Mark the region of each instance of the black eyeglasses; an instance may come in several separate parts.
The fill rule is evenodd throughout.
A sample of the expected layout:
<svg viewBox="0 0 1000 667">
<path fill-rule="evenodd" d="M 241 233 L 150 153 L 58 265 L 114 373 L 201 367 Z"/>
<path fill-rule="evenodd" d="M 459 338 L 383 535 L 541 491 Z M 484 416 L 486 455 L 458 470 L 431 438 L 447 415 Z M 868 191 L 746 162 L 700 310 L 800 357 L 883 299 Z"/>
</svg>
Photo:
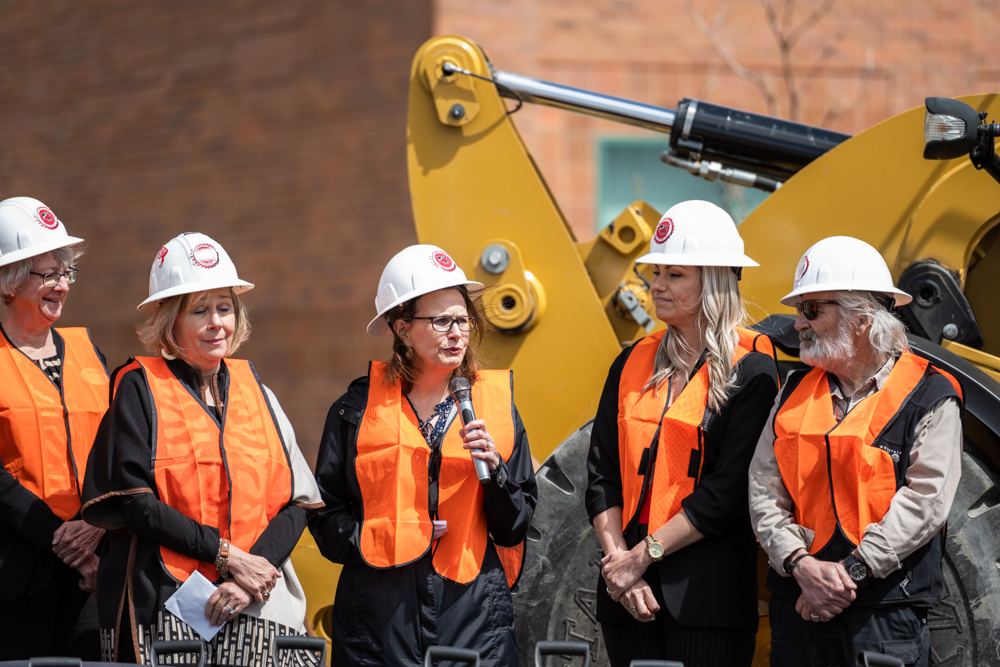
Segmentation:
<svg viewBox="0 0 1000 667">
<path fill-rule="evenodd" d="M 476 327 L 476 318 L 472 317 L 459 317 L 453 318 L 448 316 L 420 317 L 415 316 L 410 319 L 417 320 L 429 320 L 433 329 L 439 332 L 449 332 L 453 325 L 457 325 L 460 331 L 465 332 L 470 332 Z"/>
<path fill-rule="evenodd" d="M 42 277 L 43 285 L 50 288 L 56 286 L 64 276 L 67 280 L 67 284 L 74 284 L 77 278 L 78 269 L 75 267 L 70 267 L 67 271 L 63 272 L 45 273 L 40 273 L 29 270 L 30 275 L 36 275 Z"/>
<path fill-rule="evenodd" d="M 797 313 L 802 315 L 809 321 L 815 320 L 819 314 L 818 304 L 825 304 L 840 305 L 840 301 L 831 300 L 810 299 L 800 301 L 796 306 Z"/>
</svg>

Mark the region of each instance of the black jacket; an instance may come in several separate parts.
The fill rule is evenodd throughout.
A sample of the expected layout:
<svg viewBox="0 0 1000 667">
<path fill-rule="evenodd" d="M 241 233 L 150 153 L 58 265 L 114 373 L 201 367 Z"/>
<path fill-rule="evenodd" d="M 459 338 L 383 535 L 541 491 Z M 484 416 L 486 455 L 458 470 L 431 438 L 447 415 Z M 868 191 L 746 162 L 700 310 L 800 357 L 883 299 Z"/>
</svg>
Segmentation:
<svg viewBox="0 0 1000 667">
<path fill-rule="evenodd" d="M 355 380 L 329 411 L 320 447 L 316 477 L 325 506 L 308 524 L 324 557 L 343 565 L 333 611 L 331 664 L 370 665 L 422 665 L 425 649 L 435 644 L 479 651 L 483 666 L 517 666 L 511 595 L 493 541 L 510 547 L 525 538 L 538 497 L 525 429 L 514 409 L 515 440 L 512 455 L 506 463 L 510 476 L 502 488 L 492 479 L 483 486 L 488 529 L 491 534 L 481 572 L 471 583 L 463 585 L 444 579 L 433 570 L 431 551 L 412 564 L 386 569 L 375 569 L 363 562 L 359 548 L 363 501 L 354 465 L 358 431 L 367 403 L 368 377 Z M 450 428 L 461 428 L 454 422 Z"/>
<path fill-rule="evenodd" d="M 758 626 L 757 587 L 757 543 L 749 519 L 747 478 L 750 461 L 778 391 L 777 363 L 767 354 L 751 351 L 737 365 L 737 387 L 705 433 L 704 462 L 700 484 L 680 503 L 692 523 L 706 537 L 665 557 L 644 575 L 662 608 L 683 626 L 716 627 L 755 631 Z M 609 508 L 623 505 L 618 436 L 618 396 L 621 373 L 634 346 L 623 351 L 611 366 L 594 422 L 588 465 L 589 480 L 585 503 L 591 519 Z M 600 576 L 597 586 L 597 618 L 602 623 L 634 622 L 630 614 L 607 594 L 604 579 Z M 625 527 L 625 540 L 630 549 L 645 537 L 636 518 Z"/>
</svg>

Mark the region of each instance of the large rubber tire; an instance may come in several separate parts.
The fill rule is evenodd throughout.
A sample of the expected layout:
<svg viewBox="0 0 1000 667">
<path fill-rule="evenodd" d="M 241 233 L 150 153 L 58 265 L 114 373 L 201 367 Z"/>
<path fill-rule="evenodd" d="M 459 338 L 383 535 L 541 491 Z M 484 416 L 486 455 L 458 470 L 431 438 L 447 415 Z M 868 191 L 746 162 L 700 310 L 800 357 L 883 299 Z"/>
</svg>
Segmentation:
<svg viewBox="0 0 1000 667">
<path fill-rule="evenodd" d="M 595 590 L 602 553 L 584 506 L 587 455 L 591 426 L 590 422 L 561 444 L 538 471 L 539 504 L 529 534 L 525 566 L 521 580 L 513 592 L 520 666 L 533 666 L 535 644 L 541 640 L 578 640 L 590 644 L 592 666 L 605 667 L 608 662 L 595 612 Z M 940 604 L 927 617 L 932 639 L 932 664 L 951 667 L 1000 666 L 1000 525 L 1000 477 L 976 456 L 963 453 L 963 478 L 950 514 L 944 564 L 945 592 Z M 551 665 L 565 665 L 551 657 Z"/>
</svg>

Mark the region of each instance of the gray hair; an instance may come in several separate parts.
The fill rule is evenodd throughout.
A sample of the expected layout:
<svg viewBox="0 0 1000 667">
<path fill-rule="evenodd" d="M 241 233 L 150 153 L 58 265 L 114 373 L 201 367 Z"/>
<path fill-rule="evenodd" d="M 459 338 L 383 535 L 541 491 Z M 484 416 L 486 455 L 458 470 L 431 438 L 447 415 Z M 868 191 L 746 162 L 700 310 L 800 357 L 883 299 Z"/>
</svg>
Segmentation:
<svg viewBox="0 0 1000 667">
<path fill-rule="evenodd" d="M 909 352 L 910 348 L 906 336 L 905 325 L 887 309 L 883 302 L 887 296 L 867 291 L 841 291 L 836 293 L 835 299 L 839 302 L 845 316 L 851 320 L 862 320 L 866 319 L 870 320 L 869 342 L 875 351 L 886 356 L 901 352 Z"/>
<path fill-rule="evenodd" d="M 36 262 L 47 255 L 53 255 L 62 266 L 62 270 L 75 265 L 84 252 L 84 248 L 79 244 L 72 246 L 60 248 L 41 255 L 34 256 L 0 267 L 0 300 L 4 305 L 8 305 L 12 302 L 14 297 L 27 280 Z"/>
</svg>

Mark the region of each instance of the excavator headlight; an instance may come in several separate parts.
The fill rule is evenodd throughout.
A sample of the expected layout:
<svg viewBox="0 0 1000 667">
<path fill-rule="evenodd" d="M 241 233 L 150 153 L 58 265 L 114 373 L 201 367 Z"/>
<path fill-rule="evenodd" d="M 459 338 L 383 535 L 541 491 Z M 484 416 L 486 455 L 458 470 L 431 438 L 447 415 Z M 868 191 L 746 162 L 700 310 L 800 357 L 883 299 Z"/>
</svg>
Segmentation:
<svg viewBox="0 0 1000 667">
<path fill-rule="evenodd" d="M 963 102 L 951 98 L 929 97 L 925 101 L 926 112 L 924 133 L 925 137 L 925 149 L 923 155 L 925 159 L 951 159 L 967 156 L 977 143 L 979 128 L 982 122 L 978 112 Z"/>
</svg>

